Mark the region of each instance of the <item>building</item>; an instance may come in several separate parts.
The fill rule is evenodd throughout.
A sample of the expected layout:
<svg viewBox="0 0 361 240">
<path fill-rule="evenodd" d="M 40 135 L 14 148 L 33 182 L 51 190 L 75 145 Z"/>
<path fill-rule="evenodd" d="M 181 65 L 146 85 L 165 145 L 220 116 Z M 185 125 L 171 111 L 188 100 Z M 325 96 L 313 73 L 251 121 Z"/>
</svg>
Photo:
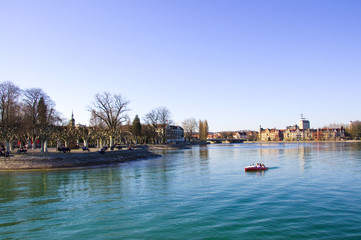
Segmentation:
<svg viewBox="0 0 361 240">
<path fill-rule="evenodd" d="M 298 125 L 293 125 L 291 126 L 286 126 L 286 130 L 289 130 L 287 129 L 291 130 L 295 130 L 299 128 Z"/>
<path fill-rule="evenodd" d="M 319 141 L 336 140 L 345 139 L 345 130 L 343 127 L 339 128 L 326 128 L 310 129 L 310 121 L 306 120 L 301 114 L 301 118 L 297 125 L 287 126 L 285 130 L 271 129 L 262 129 L 260 126 L 259 136 L 259 140 L 264 141 L 277 141 L 281 140 L 288 141 L 308 141 L 315 140 Z"/>
<path fill-rule="evenodd" d="M 73 111 L 71 117 L 71 118 L 69 122 L 69 126 L 72 127 L 76 126 L 75 125 L 75 121 Z"/>
<path fill-rule="evenodd" d="M 316 140 L 320 141 L 337 140 L 344 139 L 345 137 L 345 130 L 342 126 L 341 128 L 319 128 L 314 132 L 314 136 L 313 139 Z"/>
<path fill-rule="evenodd" d="M 259 140 L 262 141 L 279 141 L 283 140 L 283 130 L 275 129 L 277 128 L 271 129 L 266 129 L 260 128 L 259 136 Z"/>
<path fill-rule="evenodd" d="M 235 132 L 233 136 L 234 139 L 247 140 L 248 140 L 248 136 L 246 131 L 237 131 L 239 132 Z"/>
<path fill-rule="evenodd" d="M 220 133 L 215 133 L 209 132 L 207 136 L 207 139 L 215 139 L 222 138 L 222 134 Z"/>
<path fill-rule="evenodd" d="M 286 141 L 299 141 L 299 140 L 303 141 L 307 140 L 305 141 L 313 140 L 314 134 L 313 136 L 313 132 L 316 130 L 310 129 L 303 129 L 295 128 L 297 129 L 291 128 L 284 130 L 284 136 L 283 140 Z"/>
<path fill-rule="evenodd" d="M 167 140 L 165 141 L 168 143 L 173 143 L 184 142 L 184 130 L 182 127 L 178 126 L 171 125 L 167 125 L 166 130 L 166 136 Z"/>
<path fill-rule="evenodd" d="M 238 139 L 248 141 L 252 141 L 257 140 L 258 134 L 258 132 L 256 131 L 246 130 L 242 130 L 244 131 L 238 131 L 233 134 L 233 138 L 236 139 Z"/>
<path fill-rule="evenodd" d="M 298 123 L 298 128 L 302 130 L 306 129 L 310 129 L 310 122 L 304 118 L 303 119 L 303 115 L 301 113 L 301 118 Z"/>
</svg>

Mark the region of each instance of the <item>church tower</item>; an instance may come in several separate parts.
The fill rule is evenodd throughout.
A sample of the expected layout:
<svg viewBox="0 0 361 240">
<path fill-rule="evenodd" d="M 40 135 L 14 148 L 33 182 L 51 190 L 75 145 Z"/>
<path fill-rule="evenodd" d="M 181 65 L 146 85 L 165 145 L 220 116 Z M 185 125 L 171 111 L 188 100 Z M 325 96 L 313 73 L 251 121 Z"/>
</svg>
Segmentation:
<svg viewBox="0 0 361 240">
<path fill-rule="evenodd" d="M 71 127 L 75 127 L 75 121 L 74 116 L 72 111 L 71 119 L 69 123 L 70 128 Z"/>
</svg>

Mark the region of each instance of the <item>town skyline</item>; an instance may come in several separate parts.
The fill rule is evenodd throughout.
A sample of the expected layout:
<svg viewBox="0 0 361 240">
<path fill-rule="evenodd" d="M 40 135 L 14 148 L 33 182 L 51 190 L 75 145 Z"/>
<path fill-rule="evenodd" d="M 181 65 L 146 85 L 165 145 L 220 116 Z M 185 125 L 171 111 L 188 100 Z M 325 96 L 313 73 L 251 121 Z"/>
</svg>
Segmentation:
<svg viewBox="0 0 361 240">
<path fill-rule="evenodd" d="M 4 23 L 0 40 L 0 82 L 9 81 L 23 89 L 42 88 L 56 104 L 56 109 L 69 119 L 73 112 L 78 123 L 89 125 L 90 113 L 86 110 L 96 94 L 107 91 L 113 94 L 120 94 L 129 101 L 129 116 L 132 121 L 137 114 L 144 122 L 144 116 L 155 107 L 164 106 L 170 110 L 175 123 L 180 125 L 185 118 L 207 119 L 211 132 L 248 129 L 257 130 L 260 125 L 266 128 L 282 128 L 297 122 L 301 113 L 310 120 L 313 128 L 320 128 L 333 123 L 347 124 L 351 121 L 360 119 L 358 104 L 361 100 L 360 90 L 361 31 L 359 27 L 361 2 L 357 1 L 342 2 L 338 1 L 259 1 L 255 2 L 243 1 L 195 1 L 135 1 L 90 1 L 85 4 L 80 1 L 2 1 L 0 9 L 0 21 Z"/>
<path fill-rule="evenodd" d="M 331 128 L 338 128 L 341 126 L 347 128 L 350 124 L 353 121 L 359 122 L 359 120 L 350 120 L 350 123 L 330 123 L 325 125 L 321 127 L 311 127 L 310 121 L 301 114 L 298 123 L 296 122 L 287 125 L 282 127 L 271 127 L 259 125 L 258 129 L 240 129 L 242 128 L 235 129 L 231 129 L 216 131 L 209 130 L 210 133 L 230 132 L 245 131 L 257 131 L 261 129 L 277 129 L 281 130 L 291 128 L 299 125 L 300 121 L 305 121 L 309 123 L 307 128 L 312 129 L 318 129 L 330 127 Z M 181 122 L 175 122 L 171 117 L 171 112 L 167 107 L 162 106 L 162 107 L 153 108 L 153 110 L 142 117 L 141 121 L 137 113 L 133 119 L 129 118 L 124 120 L 123 125 L 131 125 L 133 120 L 138 117 L 141 123 L 146 125 L 149 121 L 149 117 L 147 115 L 154 111 L 167 111 L 167 118 L 166 122 L 170 121 L 169 125 L 175 125 L 184 127 L 185 122 L 194 121 L 193 125 L 196 124 L 198 125 L 198 121 L 202 121 L 202 119 L 189 118 L 185 119 Z M 91 117 L 89 119 L 87 124 L 82 123 L 77 121 L 73 111 L 70 118 L 66 117 L 61 112 L 57 111 L 56 107 L 56 103 L 54 103 L 50 96 L 49 100 L 53 106 L 57 116 L 59 117 L 59 120 L 62 125 L 67 125 L 92 126 Z M 36 87 L 24 89 L 20 89 L 19 86 L 15 85 L 11 81 L 6 82 L 0 82 L 4 87 L 4 91 L 9 86 L 13 86 L 19 90 L 20 95 L 20 100 L 27 99 L 23 94 L 29 91 L 41 92 L 47 97 L 49 97 L 48 94 L 41 89 Z M 115 96 L 108 92 L 102 93 L 97 93 L 95 97 L 92 102 L 87 105 L 88 111 L 90 112 L 91 106 L 95 103 L 99 96 L 106 94 L 116 97 L 116 93 Z M 122 98 L 127 106 L 130 102 L 126 99 Z M 124 110 L 125 117 L 127 115 L 128 109 Z M 207 124 L 207 130 L 208 128 L 208 122 Z M 120 97 L 122 95 L 117 95 Z M 204 120 L 208 121 L 207 119 Z"/>
</svg>

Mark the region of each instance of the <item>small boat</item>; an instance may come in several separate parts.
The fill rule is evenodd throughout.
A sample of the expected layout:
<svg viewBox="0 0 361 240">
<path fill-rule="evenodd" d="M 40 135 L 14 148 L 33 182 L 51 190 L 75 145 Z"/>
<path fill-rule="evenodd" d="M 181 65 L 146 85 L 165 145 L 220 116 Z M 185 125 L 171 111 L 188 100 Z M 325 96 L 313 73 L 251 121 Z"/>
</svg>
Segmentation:
<svg viewBox="0 0 361 240">
<path fill-rule="evenodd" d="M 254 166 L 253 165 L 245 167 L 245 171 L 247 172 L 248 171 L 263 171 L 268 170 L 268 167 Z"/>
</svg>

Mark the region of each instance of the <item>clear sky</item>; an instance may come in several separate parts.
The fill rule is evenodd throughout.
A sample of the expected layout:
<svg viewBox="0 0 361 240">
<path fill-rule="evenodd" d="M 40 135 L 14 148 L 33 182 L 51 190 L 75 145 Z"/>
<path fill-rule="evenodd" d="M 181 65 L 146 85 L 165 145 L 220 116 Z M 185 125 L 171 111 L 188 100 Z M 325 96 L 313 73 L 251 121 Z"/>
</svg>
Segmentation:
<svg viewBox="0 0 361 240">
<path fill-rule="evenodd" d="M 129 100 L 129 115 L 132 120 L 137 113 L 143 120 L 144 115 L 154 108 L 164 106 L 171 111 L 173 120 L 180 123 L 186 118 L 207 119 L 211 131 L 250 129 L 257 130 L 260 124 L 265 128 L 282 128 L 297 123 L 302 112 L 313 128 L 322 127 L 331 123 L 347 123 L 351 120 L 361 119 L 360 113 L 361 93 L 361 1 L 321 0 L 237 0 L 233 1 L 189 0 L 169 0 L 165 1 L 147 0 L 95 0 L 23 0 L 0 0 L 0 82 L 11 81 L 22 89 L 40 87 L 55 101 L 57 110 L 69 119 L 73 110 L 77 123 L 89 124 L 89 113 L 86 107 L 90 105 L 96 93 L 109 92 L 122 95 Z"/>
</svg>

